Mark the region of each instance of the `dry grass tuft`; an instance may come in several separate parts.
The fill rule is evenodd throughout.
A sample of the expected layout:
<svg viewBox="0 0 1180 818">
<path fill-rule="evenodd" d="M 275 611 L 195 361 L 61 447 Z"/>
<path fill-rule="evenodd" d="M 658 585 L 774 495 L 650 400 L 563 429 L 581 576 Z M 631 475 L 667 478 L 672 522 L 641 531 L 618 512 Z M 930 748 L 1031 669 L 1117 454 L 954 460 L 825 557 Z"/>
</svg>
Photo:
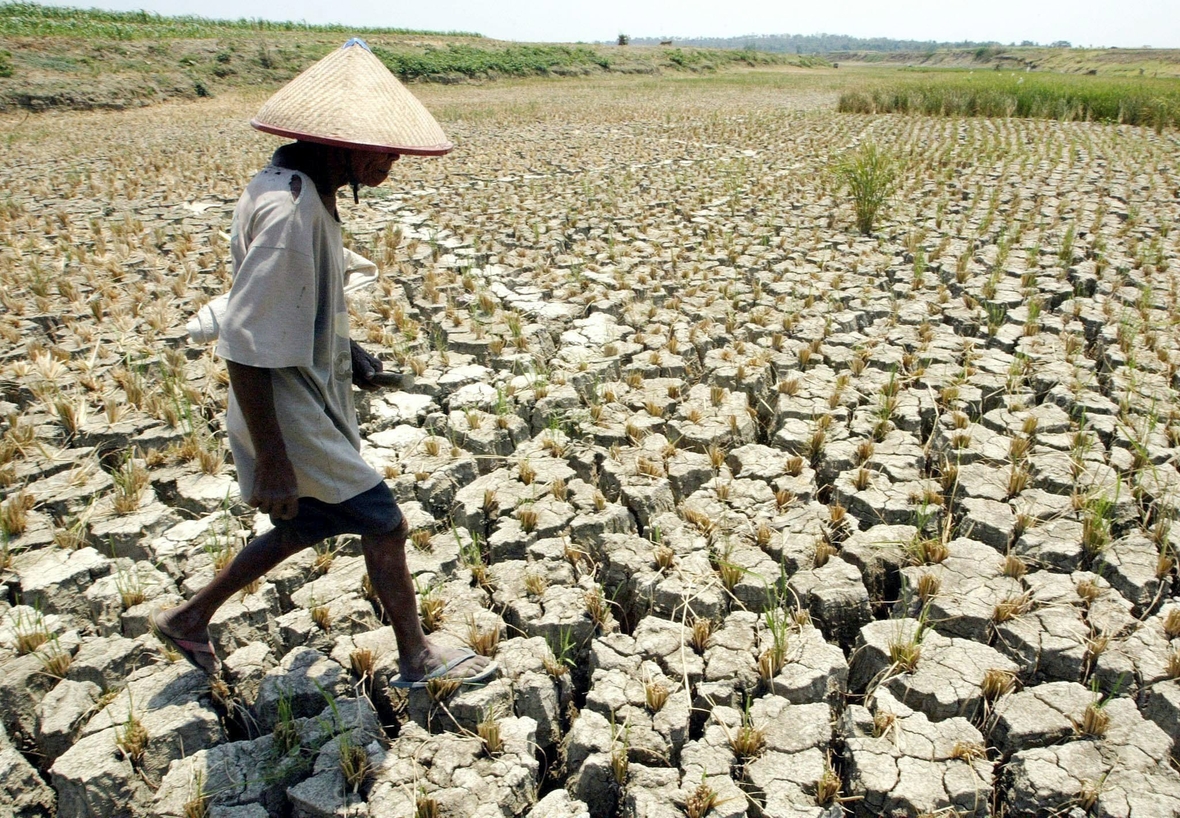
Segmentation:
<svg viewBox="0 0 1180 818">
<path fill-rule="evenodd" d="M 1169 640 L 1180 638 L 1180 608 L 1172 608 L 1165 616 L 1163 622 L 1164 633 Z"/>
<path fill-rule="evenodd" d="M 932 573 L 926 572 L 919 576 L 917 584 L 917 593 L 919 598 L 923 603 L 927 602 L 938 594 L 941 588 L 941 581 L 939 577 Z"/>
<path fill-rule="evenodd" d="M 961 741 L 957 741 L 952 748 L 950 758 L 963 761 L 969 763 L 974 760 L 983 759 L 987 757 L 986 747 L 982 744 L 977 742 Z"/>
<path fill-rule="evenodd" d="M 648 710 L 653 714 L 660 711 L 666 703 L 670 695 L 670 692 L 667 686 L 657 681 L 649 680 L 645 682 L 645 702 Z"/>
<path fill-rule="evenodd" d="M 1027 565 L 1020 557 L 1014 554 L 1007 554 L 1001 566 L 1001 571 L 1004 576 L 1015 579 L 1019 579 L 1027 573 Z"/>
<path fill-rule="evenodd" d="M 1007 671 L 993 668 L 986 671 L 981 681 L 980 688 L 983 697 L 989 701 L 993 701 L 1015 689 L 1016 681 L 1015 675 Z"/>
<path fill-rule="evenodd" d="M 129 713 L 125 722 L 116 729 L 115 743 L 122 756 L 138 769 L 143 761 L 149 739 L 148 732 L 141 722 L 133 713 Z"/>
<path fill-rule="evenodd" d="M 1022 594 L 1009 596 L 994 605 L 992 619 L 993 623 L 998 625 L 1023 615 L 1033 609 L 1033 599 L 1030 593 L 1026 592 Z"/>
<path fill-rule="evenodd" d="M 371 763 L 364 747 L 353 743 L 349 733 L 342 733 L 338 739 L 338 745 L 340 753 L 340 768 L 346 784 L 356 794 L 372 771 Z"/>
<path fill-rule="evenodd" d="M 718 793 L 706 783 L 702 782 L 687 798 L 684 807 L 684 811 L 687 818 L 704 818 L 719 802 Z"/>
<path fill-rule="evenodd" d="M 693 621 L 690 629 L 689 642 L 696 653 L 703 655 L 709 645 L 715 626 L 714 620 L 706 618 L 698 618 Z"/>
<path fill-rule="evenodd" d="M 815 799 L 818 805 L 822 807 L 832 806 L 838 799 L 842 784 L 842 781 L 829 762 L 825 766 L 824 772 L 816 783 Z"/>
<path fill-rule="evenodd" d="M 362 679 L 372 678 L 375 666 L 375 655 L 372 650 L 365 648 L 357 648 L 351 651 L 349 658 L 351 670 L 358 679 Z"/>
<path fill-rule="evenodd" d="M 496 627 L 485 629 L 479 627 L 476 622 L 474 616 L 468 615 L 466 641 L 473 651 L 482 656 L 491 657 L 495 655 L 501 636 L 500 629 Z"/>
<path fill-rule="evenodd" d="M 1110 725 L 1110 716 L 1101 703 L 1094 701 L 1089 704 L 1083 713 L 1082 718 L 1074 721 L 1075 730 L 1081 735 L 1100 738 L 1106 734 Z"/>
<path fill-rule="evenodd" d="M 436 703 L 440 703 L 447 700 L 458 691 L 461 685 L 460 681 L 455 679 L 437 678 L 427 680 L 425 689 L 430 700 Z"/>
<path fill-rule="evenodd" d="M 899 639 L 889 643 L 889 654 L 891 663 L 904 672 L 914 672 L 921 657 L 921 645 L 916 639 L 904 640 Z"/>
</svg>

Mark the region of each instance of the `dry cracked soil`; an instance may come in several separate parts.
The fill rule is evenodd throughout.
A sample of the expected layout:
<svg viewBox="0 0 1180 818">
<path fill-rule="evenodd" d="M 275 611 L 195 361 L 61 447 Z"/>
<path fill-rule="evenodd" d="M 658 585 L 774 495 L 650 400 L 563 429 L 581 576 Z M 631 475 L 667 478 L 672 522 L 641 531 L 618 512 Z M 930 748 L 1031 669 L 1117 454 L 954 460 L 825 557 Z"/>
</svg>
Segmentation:
<svg viewBox="0 0 1180 818">
<path fill-rule="evenodd" d="M 711 78 L 574 80 L 418 89 L 459 147 L 446 159 L 399 161 L 389 184 L 340 203 L 351 248 L 378 263 L 381 279 L 352 299 L 353 336 L 405 376 L 402 387 L 359 397 L 365 455 L 387 478 L 414 529 L 409 554 L 424 621 L 438 639 L 495 656 L 502 673 L 483 688 L 391 691 L 397 653 L 351 537 L 300 554 L 222 608 L 211 629 L 227 678 L 213 685 L 149 634 L 148 614 L 192 594 L 266 521 L 241 503 L 222 434 L 227 374 L 209 345 L 189 342 L 185 321 L 229 286 L 226 235 L 238 191 L 278 143 L 245 125 L 260 98 L 230 97 L 123 112 L 5 117 L 0 166 L 0 523 L 0 814 L 19 816 L 685 816 L 1167 816 L 1180 814 L 1180 598 L 1175 597 L 1180 491 L 1179 135 L 1098 123 L 844 115 L 796 73 L 750 73 Z M 834 160 L 870 140 L 898 160 L 898 187 L 871 237 L 856 233 L 851 202 L 830 171 Z"/>
</svg>

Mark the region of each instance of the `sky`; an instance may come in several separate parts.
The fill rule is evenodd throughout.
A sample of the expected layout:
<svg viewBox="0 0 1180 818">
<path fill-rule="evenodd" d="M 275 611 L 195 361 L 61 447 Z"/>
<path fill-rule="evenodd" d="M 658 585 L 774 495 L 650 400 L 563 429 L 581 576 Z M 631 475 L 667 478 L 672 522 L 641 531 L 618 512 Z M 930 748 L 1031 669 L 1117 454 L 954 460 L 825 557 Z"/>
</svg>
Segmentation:
<svg viewBox="0 0 1180 818">
<path fill-rule="evenodd" d="M 44 4 L 124 10 L 145 10 L 165 15 L 189 14 L 210 18 L 255 18 L 417 29 L 474 31 L 497 39 L 538 42 L 609 41 L 622 32 L 634 37 L 742 36 L 752 34 L 838 34 L 865 37 L 945 41 L 1052 42 L 1065 39 L 1075 45 L 1133 47 L 1180 47 L 1180 0 L 724 0 L 563 0 L 511 0 L 502 3 L 485 0 L 331 0 L 110 0 L 38 0 Z"/>
</svg>

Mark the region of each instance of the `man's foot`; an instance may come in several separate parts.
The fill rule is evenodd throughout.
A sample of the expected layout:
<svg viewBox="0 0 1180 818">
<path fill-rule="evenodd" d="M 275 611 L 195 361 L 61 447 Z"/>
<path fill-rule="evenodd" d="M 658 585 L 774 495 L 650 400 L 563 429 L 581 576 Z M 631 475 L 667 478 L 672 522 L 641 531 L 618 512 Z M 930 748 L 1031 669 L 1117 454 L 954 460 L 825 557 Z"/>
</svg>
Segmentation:
<svg viewBox="0 0 1180 818">
<path fill-rule="evenodd" d="M 186 633 L 174 620 L 173 610 L 155 611 L 149 618 L 149 625 L 156 636 L 166 645 L 180 654 L 192 665 L 212 678 L 221 674 L 221 664 L 213 648 L 207 629 Z"/>
<path fill-rule="evenodd" d="M 498 671 L 498 665 L 487 657 L 476 654 L 470 650 L 445 647 L 427 641 L 427 647 L 411 660 L 399 658 L 400 676 L 390 683 L 395 687 L 422 688 L 429 679 L 447 679 L 466 684 L 477 684 L 487 682 Z"/>
</svg>

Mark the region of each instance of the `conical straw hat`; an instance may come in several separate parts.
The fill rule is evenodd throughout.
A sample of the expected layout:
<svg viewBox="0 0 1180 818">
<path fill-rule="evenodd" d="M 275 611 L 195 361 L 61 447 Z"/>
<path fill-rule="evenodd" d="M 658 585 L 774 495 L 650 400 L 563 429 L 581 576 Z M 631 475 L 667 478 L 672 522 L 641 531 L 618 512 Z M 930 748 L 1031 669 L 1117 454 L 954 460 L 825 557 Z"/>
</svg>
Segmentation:
<svg viewBox="0 0 1180 818">
<path fill-rule="evenodd" d="M 430 113 L 369 49 L 362 40 L 354 38 L 307 69 L 274 94 L 263 106 L 250 124 L 257 129 L 281 136 L 336 146 L 410 155 L 443 155 L 454 147 Z"/>
</svg>

